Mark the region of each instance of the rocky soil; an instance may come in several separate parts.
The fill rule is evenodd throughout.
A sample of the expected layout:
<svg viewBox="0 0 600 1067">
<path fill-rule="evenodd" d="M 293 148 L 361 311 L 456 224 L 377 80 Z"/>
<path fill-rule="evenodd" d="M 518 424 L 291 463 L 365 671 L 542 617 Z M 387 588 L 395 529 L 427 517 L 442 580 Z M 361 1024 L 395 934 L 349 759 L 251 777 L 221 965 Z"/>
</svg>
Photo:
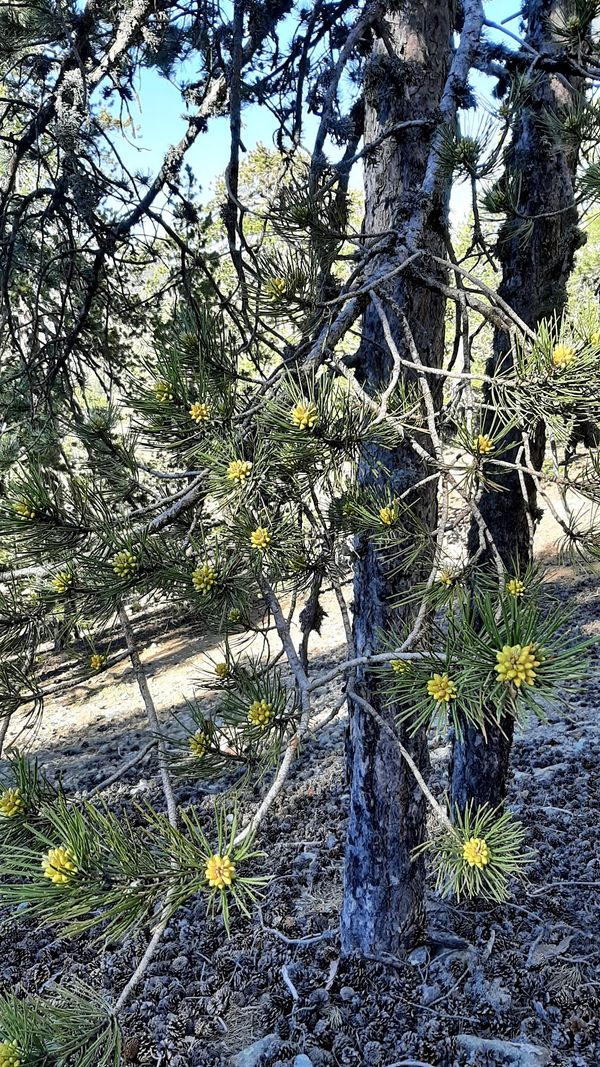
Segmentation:
<svg viewBox="0 0 600 1067">
<path fill-rule="evenodd" d="M 589 1067 L 600 1064 L 600 856 L 598 825 L 600 754 L 600 648 L 592 652 L 590 674 L 576 697 L 545 725 L 533 724 L 516 740 L 509 800 L 538 855 L 525 884 L 517 885 L 508 905 L 459 906 L 429 899 L 430 939 L 404 960 L 340 961 L 337 922 L 348 795 L 343 770 L 343 715 L 328 724 L 303 748 L 288 787 L 273 808 L 260 836 L 268 870 L 275 874 L 258 916 L 234 920 L 230 940 L 217 919 L 207 919 L 203 899 L 192 901 L 173 920 L 134 1000 L 124 1014 L 124 1064 L 182 1067 L 451 1067 L 495 1065 Z M 60 772 L 68 789 L 90 790 L 145 746 L 148 736 L 132 670 L 114 645 L 112 665 L 102 676 L 78 682 L 64 656 L 54 661 L 47 679 L 62 686 L 48 703 L 41 723 L 21 735 L 52 777 Z M 120 946 L 61 941 L 53 930 L 13 921 L 1 940 L 0 983 L 10 989 L 41 991 L 55 981 L 84 977 L 111 998 L 125 984 L 144 946 L 143 939 Z M 197 637 L 192 626 L 155 623 L 144 657 L 161 717 L 183 711 L 190 680 L 221 655 L 210 639 Z M 553 565 L 548 575 L 555 594 L 575 608 L 583 635 L 600 632 L 598 578 Z M 142 796 L 161 804 L 151 754 L 103 794 L 116 809 Z M 341 655 L 341 635 L 333 606 L 314 653 L 321 668 Z M 180 803 L 199 803 L 209 814 L 213 802 L 200 783 L 184 779 L 176 785 Z M 445 787 L 448 746 L 442 737 L 432 748 L 433 786 L 440 795 Z M 318 711 L 326 719 L 331 694 L 323 693 Z M 549 536 L 538 551 L 548 554 Z"/>
</svg>

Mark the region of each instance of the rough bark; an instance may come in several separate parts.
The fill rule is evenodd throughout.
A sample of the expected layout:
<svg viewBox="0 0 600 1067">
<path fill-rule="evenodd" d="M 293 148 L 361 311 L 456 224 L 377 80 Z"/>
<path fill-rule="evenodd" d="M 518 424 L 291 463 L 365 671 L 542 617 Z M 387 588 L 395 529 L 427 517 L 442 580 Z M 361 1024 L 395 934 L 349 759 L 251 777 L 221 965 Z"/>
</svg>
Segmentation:
<svg viewBox="0 0 600 1067">
<path fill-rule="evenodd" d="M 521 181 L 519 208 L 521 216 L 536 216 L 531 236 L 526 241 L 510 221 L 503 226 L 498 244 L 498 256 L 503 272 L 498 292 L 527 324 L 534 329 L 542 319 L 561 314 L 567 299 L 567 285 L 575 254 L 582 241 L 574 199 L 574 177 L 578 152 L 566 149 L 542 127 L 540 120 L 545 110 L 556 111 L 570 105 L 574 96 L 558 75 L 537 73 L 530 103 L 522 109 L 506 159 L 506 171 L 519 174 Z M 506 716 L 499 727 L 489 727 L 487 743 L 479 730 L 465 725 L 463 739 L 455 741 L 451 766 L 452 803 L 463 810 L 467 802 L 501 804 L 505 797 L 514 722 Z M 528 501 L 524 500 L 517 472 L 493 476 L 505 491 L 483 491 L 479 507 L 503 561 L 509 569 L 518 564 L 522 569 L 531 561 L 533 550 L 530 523 L 538 520 L 535 484 L 526 478 Z M 551 36 L 549 18 L 567 10 L 566 0 L 530 0 L 523 13 L 526 18 L 526 43 L 545 53 L 560 49 L 561 43 Z M 499 367 L 508 368 L 512 362 L 510 339 L 505 332 L 497 328 L 486 373 L 492 377 Z M 535 428 L 531 460 L 539 468 L 543 460 L 545 442 L 542 424 Z M 480 534 L 474 523 L 469 533 L 469 551 L 476 552 Z M 502 458 L 515 461 L 521 438 L 515 433 L 515 446 Z M 494 416 L 490 414 L 486 429 L 489 433 Z"/>
<path fill-rule="evenodd" d="M 423 840 L 424 800 L 391 737 L 368 712 L 351 703 L 346 754 L 351 793 L 341 926 L 343 952 L 357 951 L 365 955 L 396 954 L 420 939 L 424 917 L 422 861 L 411 859 L 411 850 Z M 376 40 L 365 73 L 365 142 L 375 141 L 384 129 L 406 119 L 434 117 L 448 72 L 451 42 L 451 2 L 426 1 L 386 4 L 387 41 Z M 431 127 L 406 130 L 397 138 L 386 138 L 365 162 L 365 234 L 382 233 L 405 228 L 418 205 L 431 141 Z M 358 542 L 354 584 L 354 634 L 358 656 L 374 651 L 379 630 L 386 632 L 401 621 L 391 602 L 408 584 L 422 577 L 413 569 L 410 576 L 395 571 L 368 541 Z M 423 362 L 432 365 L 442 363 L 444 338 L 444 299 L 414 282 L 402 281 L 391 287 L 390 294 L 407 317 Z M 382 487 L 393 496 L 401 493 L 424 476 L 424 467 L 409 447 L 400 446 L 391 453 L 371 448 L 360 466 L 359 485 Z M 389 380 L 392 362 L 375 308 L 371 305 L 365 312 L 357 375 L 367 390 L 374 393 Z M 385 707 L 372 674 L 358 673 L 355 690 L 390 724 L 394 719 L 394 707 Z M 423 238 L 434 253 L 444 255 L 440 222 L 447 216 L 446 191 L 435 205 Z M 415 493 L 414 507 L 428 528 L 435 527 L 437 510 L 435 483 Z M 427 740 L 423 731 L 411 740 L 403 730 L 400 738 L 422 770 L 427 768 Z M 403 357 L 406 353 L 401 326 L 390 310 L 389 317 L 395 342 Z"/>
</svg>

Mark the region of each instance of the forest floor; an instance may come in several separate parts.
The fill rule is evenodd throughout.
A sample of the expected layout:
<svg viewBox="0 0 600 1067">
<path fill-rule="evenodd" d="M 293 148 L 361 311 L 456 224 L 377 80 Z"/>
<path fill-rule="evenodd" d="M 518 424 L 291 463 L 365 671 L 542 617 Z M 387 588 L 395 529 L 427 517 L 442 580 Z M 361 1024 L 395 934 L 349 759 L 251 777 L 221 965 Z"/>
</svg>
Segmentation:
<svg viewBox="0 0 600 1067">
<path fill-rule="evenodd" d="M 533 723 L 515 741 L 509 803 L 528 830 L 528 844 L 538 851 L 527 882 L 517 885 L 507 905 L 458 906 L 429 897 L 430 940 L 407 959 L 387 962 L 340 960 L 337 927 L 348 794 L 343 767 L 344 715 L 324 726 L 303 748 L 286 789 L 275 804 L 259 835 L 267 869 L 277 875 L 267 889 L 259 917 L 234 917 L 230 940 L 218 920 L 207 918 L 204 899 L 195 899 L 176 914 L 133 1002 L 124 1014 L 124 1064 L 181 1067 L 393 1067 L 511 1067 L 597 1067 L 600 1063 L 600 853 L 598 823 L 600 788 L 600 649 L 592 650 L 589 675 L 575 697 L 545 724 Z M 117 648 L 107 672 L 79 681 L 68 656 L 56 656 L 46 669 L 46 683 L 60 686 L 27 744 L 51 777 L 60 773 L 68 790 L 90 790 L 146 746 L 148 735 L 132 669 Z M 13 919 L 0 956 L 0 987 L 37 992 L 80 976 L 113 998 L 127 980 L 145 944 L 141 937 L 121 946 L 61 940 L 53 929 L 37 929 Z M 143 658 L 160 717 L 184 713 L 190 682 L 222 657 L 213 639 L 198 636 L 191 625 L 156 620 L 147 626 Z M 552 593 L 575 609 L 582 636 L 600 633 L 599 579 L 555 563 L 553 523 L 544 519 L 537 545 Z M 111 808 L 127 808 L 135 799 L 161 802 L 151 753 L 102 794 Z M 312 650 L 315 669 L 333 665 L 342 655 L 341 632 L 333 604 Z M 177 800 L 210 811 L 214 802 L 199 783 L 187 778 L 176 781 Z M 444 792 L 449 747 L 441 738 L 432 746 L 432 783 L 439 796 Z M 326 719 L 331 695 L 323 691 L 316 711 Z"/>
</svg>

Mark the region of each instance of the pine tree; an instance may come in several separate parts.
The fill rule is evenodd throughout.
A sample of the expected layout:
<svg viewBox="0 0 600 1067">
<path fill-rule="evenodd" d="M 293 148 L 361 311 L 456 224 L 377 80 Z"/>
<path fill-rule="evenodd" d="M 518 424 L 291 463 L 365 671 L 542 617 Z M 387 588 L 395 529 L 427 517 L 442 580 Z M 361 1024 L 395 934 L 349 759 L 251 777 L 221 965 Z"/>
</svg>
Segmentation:
<svg viewBox="0 0 600 1067">
<path fill-rule="evenodd" d="M 145 710 L 162 799 L 128 812 L 103 804 L 101 796 L 70 796 L 25 755 L 11 752 L 0 796 L 0 900 L 67 937 L 96 933 L 115 941 L 152 931 L 139 963 L 109 1005 L 95 990 L 61 985 L 40 996 L 0 1000 L 0 1052 L 23 1067 L 46 1061 L 105 1066 L 120 1062 L 119 1014 L 135 993 L 175 911 L 197 896 L 228 930 L 255 909 L 275 873 L 261 849 L 261 832 L 315 727 L 314 698 L 329 686 L 332 717 L 349 704 L 350 820 L 342 917 L 341 951 L 394 955 L 424 936 L 423 879 L 426 864 L 440 893 L 502 901 L 531 857 L 521 825 L 488 804 L 449 808 L 427 784 L 427 739 L 434 730 L 485 731 L 544 714 L 585 672 L 585 644 L 566 631 L 566 613 L 551 602 L 535 567 L 507 571 L 482 513 L 480 487 L 492 492 L 505 472 L 537 479 L 535 465 L 512 454 L 512 428 L 543 419 L 564 447 L 576 415 L 599 421 L 600 345 L 574 316 L 564 327 L 559 360 L 552 323 L 532 328 L 470 268 L 456 262 L 448 229 L 448 191 L 453 168 L 477 172 L 476 147 L 459 134 L 458 110 L 473 106 L 468 73 L 486 55 L 482 4 L 465 1 L 455 48 L 450 4 L 322 5 L 235 3 L 231 20 L 204 9 L 182 24 L 179 4 L 152 9 L 142 1 L 133 8 L 18 6 L 9 27 L 27 58 L 9 96 L 9 120 L 16 123 L 3 189 L 4 314 L 10 322 L 2 356 L 20 359 L 21 427 L 6 474 L 0 528 L 8 572 L 0 600 L 0 710 L 7 727 L 18 708 L 39 714 L 45 697 L 35 660 L 52 627 L 85 626 L 87 672 L 102 674 L 117 637 L 127 650 Z M 83 122 L 83 154 L 65 152 L 62 104 L 93 121 L 96 88 L 127 98 L 136 71 L 148 66 L 171 72 L 192 54 L 202 74 L 182 91 L 190 110 L 187 134 L 140 197 L 138 182 L 99 155 Z M 203 682 L 218 698 L 210 714 L 190 679 L 189 710 L 178 719 L 163 719 L 144 667 L 133 605 L 191 614 L 199 631 L 219 637 L 219 657 Z M 206 217 L 180 168 L 186 148 L 223 109 L 230 118 L 231 154 L 222 189 L 222 230 Z M 253 101 L 272 108 L 278 124 L 282 179 L 245 195 L 241 111 Z M 511 337 L 513 360 L 494 369 L 493 396 L 499 431 L 486 422 L 491 378 L 470 365 L 471 315 Z M 330 669 L 316 666 L 310 640 L 322 623 L 326 592 L 337 605 L 347 647 Z M 456 303 L 465 362 L 461 371 L 442 347 L 446 300 Z M 448 552 L 448 532 L 472 517 L 478 529 L 478 551 L 460 559 Z M 351 167 L 365 160 L 365 227 L 357 226 L 348 190 Z M 570 482 L 570 491 L 597 499 L 599 460 L 592 452 Z M 180 804 L 179 777 L 214 786 L 214 804 Z M 41 158 L 52 163 L 32 200 L 18 179 Z M 299 151 L 307 107 L 320 114 L 313 152 Z M 91 159 L 96 203 L 73 196 L 73 177 L 85 178 Z M 575 531 L 581 554 L 597 557 L 599 538 L 595 528 Z M 75 69 L 87 92 L 65 103 L 61 90 Z M 53 444 L 48 454 L 25 444 L 43 425 Z M 34 61 L 44 24 L 52 44 L 46 65 Z M 48 245 L 32 241 L 39 196 Z M 61 255 L 54 285 L 46 278 L 52 252 Z M 157 266 L 166 281 L 137 290 Z M 28 251 L 13 270 L 12 247 Z"/>
<path fill-rule="evenodd" d="M 590 54 L 593 6 L 537 1 L 526 4 L 524 50 L 545 55 L 547 67 L 531 78 L 524 89 L 512 125 L 512 138 L 505 155 L 503 172 L 487 201 L 490 207 L 507 215 L 498 235 L 497 256 L 503 274 L 497 293 L 533 331 L 544 321 L 552 324 L 555 362 L 564 339 L 561 323 L 567 300 L 567 286 L 576 251 L 584 239 L 578 226 L 575 178 L 589 114 L 581 76 L 568 80 L 552 69 L 551 56 L 572 57 L 574 66 Z M 478 507 L 504 566 L 516 574 L 525 573 L 533 561 L 533 536 L 540 517 L 536 479 L 519 470 L 499 471 L 492 487 L 483 485 Z M 483 734 L 477 728 L 465 726 L 464 736 L 455 741 L 451 771 L 452 804 L 463 809 L 469 801 L 499 805 L 505 800 L 514 721 L 510 714 Z M 483 417 L 482 432 L 492 437 L 503 434 L 503 461 L 542 468 L 548 426 L 541 420 L 507 429 L 503 427 L 493 406 L 494 386 L 490 383 L 486 397 L 491 406 Z M 495 328 L 492 353 L 485 368 L 490 380 L 507 371 L 516 358 L 511 334 L 501 327 Z M 478 554 L 480 531 L 474 520 L 468 537 L 471 555 Z M 550 443 L 555 449 L 557 443 L 550 424 Z M 491 560 L 491 550 L 488 546 L 482 558 Z M 519 64 L 513 76 L 522 77 Z"/>
<path fill-rule="evenodd" d="M 380 679 L 362 668 L 349 680 L 350 710 L 347 750 L 351 795 L 341 939 L 346 951 L 357 949 L 366 954 L 396 953 L 422 936 L 424 920 L 424 861 L 414 859 L 413 850 L 423 843 L 425 828 L 425 799 L 389 730 L 398 712 L 381 691 Z M 400 230 L 410 211 L 415 189 L 422 189 L 435 135 L 434 115 L 441 102 L 451 60 L 452 4 L 388 5 L 388 34 L 374 42 L 364 74 L 366 141 L 374 142 L 393 126 L 399 130 L 397 137 L 389 137 L 365 162 L 365 235 Z M 402 273 L 384 289 L 385 304 L 374 298 L 364 314 L 361 344 L 356 360 L 356 378 L 370 396 L 384 395 L 394 381 L 408 393 L 418 391 L 419 374 L 400 362 L 414 363 L 411 349 L 416 349 L 426 366 L 440 367 L 443 361 L 445 299 Z M 384 551 L 369 532 L 357 541 L 354 586 L 354 653 L 367 658 L 377 650 L 381 633 L 410 631 L 417 615 L 415 604 L 397 605 L 408 585 L 426 580 L 430 562 Z M 358 490 L 380 494 L 383 507 L 390 508 L 391 527 L 401 527 L 403 503 L 410 504 L 412 522 L 434 531 L 438 518 L 437 482 L 429 477 L 431 460 L 414 449 L 411 441 L 401 441 L 395 448 L 369 447 L 358 468 Z M 444 258 L 443 228 L 447 226 L 449 178 L 445 174 L 429 195 L 427 218 L 417 238 L 420 246 Z M 429 768 L 426 727 L 414 734 L 404 725 L 399 737 L 425 777 Z M 430 393 L 436 410 L 440 405 L 439 379 Z M 427 34 L 430 54 L 422 54 L 418 43 Z M 419 628 L 411 639 L 402 637 L 402 648 L 411 649 Z M 400 57 L 407 52 L 415 56 L 413 63 L 403 64 Z M 382 272 L 390 262 L 389 254 L 376 265 Z M 426 419 L 425 403 L 419 401 L 421 421 Z M 436 442 L 429 440 L 426 448 L 433 454 Z"/>
</svg>

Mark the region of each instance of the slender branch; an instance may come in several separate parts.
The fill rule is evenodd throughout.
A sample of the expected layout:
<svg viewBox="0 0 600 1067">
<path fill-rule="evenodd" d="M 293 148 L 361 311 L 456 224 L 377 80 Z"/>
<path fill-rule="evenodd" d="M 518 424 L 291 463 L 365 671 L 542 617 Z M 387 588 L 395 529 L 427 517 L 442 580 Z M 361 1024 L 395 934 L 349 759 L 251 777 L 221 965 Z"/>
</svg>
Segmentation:
<svg viewBox="0 0 600 1067">
<path fill-rule="evenodd" d="M 311 708 L 309 681 L 293 643 L 288 625 L 285 619 L 278 600 L 265 578 L 261 576 L 258 582 L 268 607 L 273 615 L 279 637 L 286 654 L 300 692 L 301 706 L 301 717 L 297 728 L 287 745 L 277 773 L 272 784 L 254 815 L 236 836 L 234 844 L 238 845 L 255 832 L 284 786 L 302 738 L 308 732 Z"/>
<path fill-rule="evenodd" d="M 0 723 L 0 757 L 2 756 L 3 748 L 6 737 L 9 727 L 12 716 L 12 712 L 4 715 Z"/>
<path fill-rule="evenodd" d="M 135 676 L 143 700 L 150 728 L 155 732 L 159 767 L 163 791 L 166 803 L 169 822 L 175 828 L 178 822 L 176 801 L 174 796 L 165 744 L 160 735 L 161 731 L 160 724 L 153 699 L 149 688 L 146 675 L 140 658 L 134 632 L 124 606 L 120 603 L 119 610 L 119 618 L 122 626 Z"/>
<path fill-rule="evenodd" d="M 463 26 L 461 32 L 459 45 L 455 53 L 440 104 L 440 111 L 442 118 L 432 142 L 422 189 L 425 195 L 432 197 L 440 181 L 442 170 L 440 163 L 440 153 L 444 136 L 444 128 L 453 124 L 462 100 L 462 92 L 468 81 L 469 76 L 478 48 L 485 17 L 481 0 L 463 0 Z"/>
<path fill-rule="evenodd" d="M 311 186 L 313 193 L 316 189 L 318 173 L 323 164 L 323 150 L 328 132 L 340 80 L 348 62 L 358 42 L 370 25 L 382 15 L 382 5 L 380 0 L 367 4 L 365 8 L 350 31 L 339 54 L 335 67 L 331 75 L 322 107 L 320 123 L 317 132 L 311 157 Z"/>
<path fill-rule="evenodd" d="M 145 973 L 163 936 L 169 921 L 170 913 L 170 905 L 176 892 L 176 886 L 172 886 L 166 897 L 162 917 L 152 936 L 140 961 L 121 993 L 115 1005 L 114 1011 L 117 1012 L 121 1010 Z"/>
<path fill-rule="evenodd" d="M 314 677 L 309 683 L 309 691 L 313 691 L 326 685 L 337 677 L 350 671 L 360 666 L 369 666 L 388 663 L 397 659 L 409 662 L 412 661 L 433 660 L 437 658 L 435 652 L 410 652 L 405 650 L 406 640 L 400 648 L 391 652 L 376 653 L 368 655 L 355 656 L 341 662 L 334 667 Z"/>
</svg>

